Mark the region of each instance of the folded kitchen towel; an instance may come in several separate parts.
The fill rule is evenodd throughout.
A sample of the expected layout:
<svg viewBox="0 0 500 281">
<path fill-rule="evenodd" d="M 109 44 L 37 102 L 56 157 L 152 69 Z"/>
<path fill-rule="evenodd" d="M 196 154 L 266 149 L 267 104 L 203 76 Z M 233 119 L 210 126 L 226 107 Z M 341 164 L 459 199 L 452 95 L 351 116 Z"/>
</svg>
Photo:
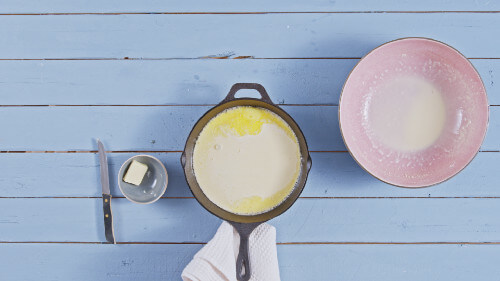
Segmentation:
<svg viewBox="0 0 500 281">
<path fill-rule="evenodd" d="M 239 248 L 239 235 L 235 229 L 228 223 L 224 221 L 221 225 L 212 239 L 196 254 L 191 262 L 186 267 L 182 273 L 182 279 L 185 281 L 236 281 L 236 260 Z M 249 243 L 249 256 L 251 271 L 251 281 L 280 281 L 277 255 L 276 242 L 276 229 L 269 224 L 263 223 L 256 228 L 250 236 Z"/>
</svg>

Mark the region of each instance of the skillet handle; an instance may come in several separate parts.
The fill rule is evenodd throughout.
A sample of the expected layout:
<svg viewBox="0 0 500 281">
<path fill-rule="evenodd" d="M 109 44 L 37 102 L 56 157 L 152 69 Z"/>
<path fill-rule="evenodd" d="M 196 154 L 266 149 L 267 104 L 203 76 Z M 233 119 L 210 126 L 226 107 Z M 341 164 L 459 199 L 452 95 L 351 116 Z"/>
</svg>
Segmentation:
<svg viewBox="0 0 500 281">
<path fill-rule="evenodd" d="M 261 224 L 261 222 L 253 223 L 244 223 L 228 222 L 236 229 L 239 234 L 240 238 L 240 243 L 239 250 L 236 262 L 236 279 L 239 281 L 249 281 L 251 274 L 251 267 L 249 257 L 249 239 L 250 235 L 255 228 Z"/>
<path fill-rule="evenodd" d="M 231 88 L 228 94 L 224 100 L 221 102 L 223 103 L 234 100 L 236 92 L 242 89 L 252 89 L 257 90 L 260 94 L 263 101 L 274 105 L 274 104 L 271 100 L 265 89 L 261 84 L 255 83 L 235 83 Z"/>
</svg>

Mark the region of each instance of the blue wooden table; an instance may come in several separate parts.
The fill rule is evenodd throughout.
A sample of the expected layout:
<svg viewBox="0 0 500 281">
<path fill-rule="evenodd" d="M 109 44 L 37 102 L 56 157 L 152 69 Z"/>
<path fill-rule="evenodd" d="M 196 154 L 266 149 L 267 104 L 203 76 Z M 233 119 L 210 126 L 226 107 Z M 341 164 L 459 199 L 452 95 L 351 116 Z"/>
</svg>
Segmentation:
<svg viewBox="0 0 500 281">
<path fill-rule="evenodd" d="M 282 280 L 498 280 L 500 273 L 500 96 L 500 0 L 448 0 L 393 1 L 387 0 L 242 1 L 74 0 L 0 0 L 0 280 L 179 280 L 181 271 L 194 255 L 215 233 L 220 221 L 200 207 L 188 190 L 179 161 L 180 154 L 189 131 L 200 116 L 225 96 L 232 84 L 239 82 L 256 82 L 264 85 L 273 99 L 296 119 L 308 140 L 314 165 L 302 196 L 288 212 L 270 222 L 276 227 L 280 268 Z M 491 106 L 489 130 L 480 153 L 464 171 L 444 184 L 422 189 L 402 189 L 384 184 L 364 172 L 350 157 L 341 139 L 337 118 L 338 100 L 343 82 L 360 57 L 384 42 L 407 36 L 432 37 L 454 46 L 470 59 L 484 80 Z M 170 180 L 165 197 L 152 205 L 137 205 L 126 200 L 117 188 L 116 175 L 120 166 L 128 157 L 140 153 L 155 155 L 166 164 Z M 109 151 L 110 171 L 117 245 L 104 245 L 101 193 L 95 138 L 101 138 Z"/>
</svg>

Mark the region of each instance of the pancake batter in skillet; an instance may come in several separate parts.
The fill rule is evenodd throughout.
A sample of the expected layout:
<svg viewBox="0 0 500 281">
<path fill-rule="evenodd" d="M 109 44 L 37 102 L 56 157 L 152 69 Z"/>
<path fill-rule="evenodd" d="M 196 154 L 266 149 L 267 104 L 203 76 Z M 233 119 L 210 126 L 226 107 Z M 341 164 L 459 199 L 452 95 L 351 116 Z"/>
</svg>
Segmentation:
<svg viewBox="0 0 500 281">
<path fill-rule="evenodd" d="M 193 167 L 196 178 L 202 190 L 209 199 L 223 209 L 233 213 L 247 215 L 257 214 L 270 210 L 285 200 L 292 191 L 299 176 L 301 159 L 299 144 L 297 138 L 290 127 L 282 118 L 270 111 L 262 108 L 247 106 L 237 106 L 223 111 L 210 120 L 199 135 L 194 148 L 193 159 Z"/>
</svg>

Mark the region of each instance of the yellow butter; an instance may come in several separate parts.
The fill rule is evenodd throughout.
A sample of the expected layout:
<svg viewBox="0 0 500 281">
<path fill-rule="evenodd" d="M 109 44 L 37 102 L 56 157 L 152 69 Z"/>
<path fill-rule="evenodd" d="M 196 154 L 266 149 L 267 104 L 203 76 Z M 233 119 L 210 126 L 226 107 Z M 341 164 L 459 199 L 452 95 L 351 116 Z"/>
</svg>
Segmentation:
<svg viewBox="0 0 500 281">
<path fill-rule="evenodd" d="M 129 166 L 125 175 L 123 178 L 123 181 L 134 185 L 140 185 L 148 169 L 147 165 L 142 163 L 135 160 L 133 160 Z"/>
</svg>

